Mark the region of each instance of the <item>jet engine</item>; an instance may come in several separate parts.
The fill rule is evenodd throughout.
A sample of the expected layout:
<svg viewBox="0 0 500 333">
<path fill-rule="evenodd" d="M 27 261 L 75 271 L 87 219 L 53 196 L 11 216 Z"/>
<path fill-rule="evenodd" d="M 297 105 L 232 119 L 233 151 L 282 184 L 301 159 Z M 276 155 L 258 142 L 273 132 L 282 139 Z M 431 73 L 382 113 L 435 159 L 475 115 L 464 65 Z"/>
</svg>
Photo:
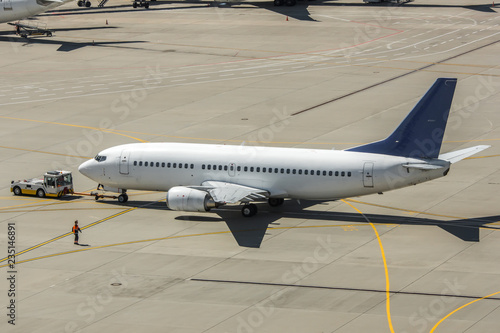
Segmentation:
<svg viewBox="0 0 500 333">
<path fill-rule="evenodd" d="M 186 187 L 178 186 L 170 189 L 167 194 L 166 201 L 167 205 L 170 209 L 179 211 L 200 212 L 208 211 L 212 208 L 216 208 L 219 206 L 208 193 L 200 190 L 193 189 Z"/>
</svg>

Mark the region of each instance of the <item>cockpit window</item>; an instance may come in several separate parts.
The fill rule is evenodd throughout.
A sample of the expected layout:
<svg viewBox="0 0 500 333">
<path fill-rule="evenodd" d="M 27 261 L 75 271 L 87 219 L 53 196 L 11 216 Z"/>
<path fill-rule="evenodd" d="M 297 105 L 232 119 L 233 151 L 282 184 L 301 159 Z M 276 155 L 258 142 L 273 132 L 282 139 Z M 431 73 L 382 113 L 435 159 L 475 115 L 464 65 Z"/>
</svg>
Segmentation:
<svg viewBox="0 0 500 333">
<path fill-rule="evenodd" d="M 99 162 L 102 162 L 106 160 L 106 156 L 98 155 L 96 155 L 94 159 Z"/>
</svg>

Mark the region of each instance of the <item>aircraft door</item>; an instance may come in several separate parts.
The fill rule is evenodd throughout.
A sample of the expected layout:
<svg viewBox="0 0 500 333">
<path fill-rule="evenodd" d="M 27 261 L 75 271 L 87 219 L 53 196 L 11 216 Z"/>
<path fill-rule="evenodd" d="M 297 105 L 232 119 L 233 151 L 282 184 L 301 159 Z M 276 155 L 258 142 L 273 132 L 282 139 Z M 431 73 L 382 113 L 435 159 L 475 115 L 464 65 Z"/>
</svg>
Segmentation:
<svg viewBox="0 0 500 333">
<path fill-rule="evenodd" d="M 130 151 L 129 151 L 123 150 L 125 151 L 122 151 L 119 163 L 119 170 L 120 174 L 128 175 L 129 173 L 129 161 Z"/>
<path fill-rule="evenodd" d="M 229 163 L 228 168 L 228 173 L 230 177 L 234 177 L 236 173 L 236 167 L 235 163 Z"/>
<path fill-rule="evenodd" d="M 373 177 L 373 173 L 374 163 L 370 162 L 366 162 L 365 164 L 364 162 L 363 175 L 363 183 L 364 187 L 374 187 Z"/>
<path fill-rule="evenodd" d="M 11 0 L 4 0 L 0 2 L 3 2 L 3 9 L 6 10 L 12 10 L 12 7 Z"/>
</svg>

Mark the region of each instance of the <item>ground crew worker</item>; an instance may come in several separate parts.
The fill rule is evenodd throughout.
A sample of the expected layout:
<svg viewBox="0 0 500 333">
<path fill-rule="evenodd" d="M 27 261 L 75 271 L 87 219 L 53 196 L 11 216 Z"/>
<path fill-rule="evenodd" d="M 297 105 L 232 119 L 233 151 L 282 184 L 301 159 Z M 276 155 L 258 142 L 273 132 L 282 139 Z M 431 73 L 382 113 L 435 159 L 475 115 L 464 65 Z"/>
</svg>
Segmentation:
<svg viewBox="0 0 500 333">
<path fill-rule="evenodd" d="M 75 237 L 74 239 L 74 243 L 75 245 L 79 245 L 78 241 L 79 239 L 79 237 L 78 232 L 82 232 L 78 225 L 78 220 L 75 220 L 74 225 L 72 229 L 72 233 L 73 232 Z"/>
</svg>

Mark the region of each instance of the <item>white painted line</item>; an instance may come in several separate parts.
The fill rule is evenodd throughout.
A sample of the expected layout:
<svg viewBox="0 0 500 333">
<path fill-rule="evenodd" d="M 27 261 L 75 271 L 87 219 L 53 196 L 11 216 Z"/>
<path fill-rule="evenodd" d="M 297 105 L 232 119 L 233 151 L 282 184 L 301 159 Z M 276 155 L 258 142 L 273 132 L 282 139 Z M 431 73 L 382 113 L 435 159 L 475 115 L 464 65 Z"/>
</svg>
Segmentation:
<svg viewBox="0 0 500 333">
<path fill-rule="evenodd" d="M 423 49 L 426 50 L 427 50 L 431 47 L 427 47 L 425 48 Z"/>
<path fill-rule="evenodd" d="M 439 44 L 442 45 L 448 42 L 446 41 L 444 41 Z"/>
<path fill-rule="evenodd" d="M 82 88 L 85 86 L 73 86 L 72 89 L 75 89 Z"/>
<path fill-rule="evenodd" d="M 23 99 L 30 98 L 28 96 L 24 96 L 22 97 L 18 97 L 10 98 L 13 100 Z"/>
<path fill-rule="evenodd" d="M 375 57 L 378 58 L 384 58 L 388 56 L 377 56 L 379 57 Z"/>
<path fill-rule="evenodd" d="M 46 94 L 42 95 L 38 95 L 41 97 L 51 96 L 55 96 L 57 94 Z"/>
<path fill-rule="evenodd" d="M 186 79 L 179 79 L 175 80 L 171 80 L 170 82 L 177 82 L 186 81 Z"/>
<path fill-rule="evenodd" d="M 64 88 L 54 88 L 56 89 L 52 89 L 52 91 L 58 91 L 66 89 Z"/>
<path fill-rule="evenodd" d="M 307 66 L 294 66 L 296 67 L 292 67 L 292 69 L 297 69 L 304 68 Z"/>
<path fill-rule="evenodd" d="M 131 87 L 135 87 L 135 85 L 125 85 L 123 86 L 118 87 L 121 88 L 126 88 Z"/>
<path fill-rule="evenodd" d="M 259 72 L 257 71 L 253 71 L 249 72 L 244 72 L 241 74 L 254 74 Z M 304 67 L 306 66 L 301 66 Z"/>
<path fill-rule="evenodd" d="M 106 84 L 93 84 L 89 86 L 95 87 L 98 86 L 103 86 Z"/>
<path fill-rule="evenodd" d="M 81 93 L 84 91 L 68 91 L 70 92 L 66 92 L 66 94 L 72 94 Z"/>
<path fill-rule="evenodd" d="M 279 68 L 275 69 L 268 69 L 268 71 L 280 71 L 284 69 L 282 68 Z"/>
<path fill-rule="evenodd" d="M 227 74 L 221 74 L 218 76 L 224 77 L 229 76 L 233 76 L 234 74 L 235 73 L 231 73 Z"/>
<path fill-rule="evenodd" d="M 399 53 L 397 54 L 393 55 L 395 56 L 400 56 L 405 54 L 407 53 Z"/>
<path fill-rule="evenodd" d="M 196 80 L 200 80 L 210 78 L 207 76 L 203 77 L 200 77 L 196 78 Z"/>
</svg>

